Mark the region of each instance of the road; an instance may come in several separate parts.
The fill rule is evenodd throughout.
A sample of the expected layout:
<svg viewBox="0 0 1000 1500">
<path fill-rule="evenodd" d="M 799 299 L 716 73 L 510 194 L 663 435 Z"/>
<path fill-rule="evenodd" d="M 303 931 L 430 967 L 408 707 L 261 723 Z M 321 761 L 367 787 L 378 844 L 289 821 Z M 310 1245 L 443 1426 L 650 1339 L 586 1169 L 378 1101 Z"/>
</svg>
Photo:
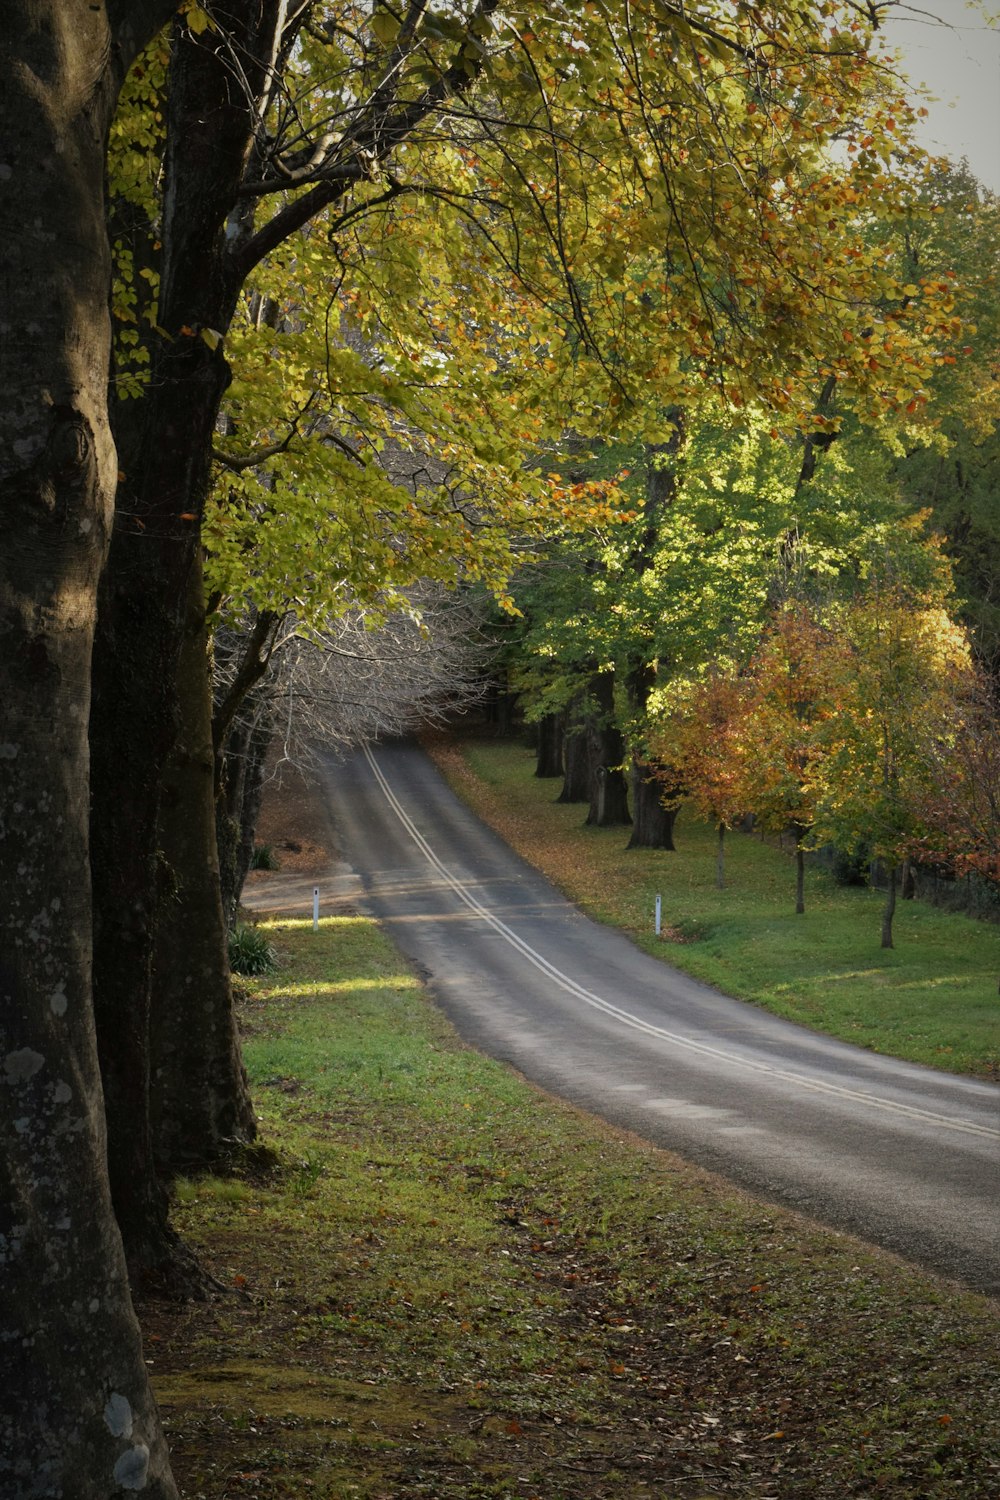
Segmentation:
<svg viewBox="0 0 1000 1500">
<path fill-rule="evenodd" d="M 397 743 L 327 764 L 326 791 L 342 854 L 362 879 L 368 905 L 421 975 L 464 1039 L 555 1093 L 778 1204 L 789 1206 L 992 1296 L 1000 1296 L 1000 1088 L 871 1054 L 807 1030 L 732 999 L 637 950 L 624 936 L 585 918 L 460 802 L 418 748 Z"/>
</svg>

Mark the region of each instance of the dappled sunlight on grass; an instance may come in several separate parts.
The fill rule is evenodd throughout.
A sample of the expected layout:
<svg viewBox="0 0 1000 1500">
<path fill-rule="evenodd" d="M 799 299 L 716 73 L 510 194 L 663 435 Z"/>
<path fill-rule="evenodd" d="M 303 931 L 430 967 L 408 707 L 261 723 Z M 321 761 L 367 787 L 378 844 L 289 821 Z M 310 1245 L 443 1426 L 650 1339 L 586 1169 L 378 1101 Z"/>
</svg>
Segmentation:
<svg viewBox="0 0 1000 1500">
<path fill-rule="evenodd" d="M 376 978 L 362 977 L 344 980 L 319 980 L 312 982 L 301 982 L 285 985 L 278 983 L 269 985 L 269 994 L 276 999 L 283 999 L 313 997 L 323 994 L 332 995 L 383 991 L 387 989 L 417 991 L 420 983 L 412 975 L 400 974 L 390 974 Z"/>
<path fill-rule="evenodd" d="M 346 931 L 363 929 L 370 924 L 370 918 L 352 915 L 339 915 L 337 916 L 320 916 L 319 921 L 319 932 Z M 274 917 L 260 921 L 257 925 L 266 930 L 273 933 L 313 930 L 313 918 L 294 918 Z"/>
</svg>

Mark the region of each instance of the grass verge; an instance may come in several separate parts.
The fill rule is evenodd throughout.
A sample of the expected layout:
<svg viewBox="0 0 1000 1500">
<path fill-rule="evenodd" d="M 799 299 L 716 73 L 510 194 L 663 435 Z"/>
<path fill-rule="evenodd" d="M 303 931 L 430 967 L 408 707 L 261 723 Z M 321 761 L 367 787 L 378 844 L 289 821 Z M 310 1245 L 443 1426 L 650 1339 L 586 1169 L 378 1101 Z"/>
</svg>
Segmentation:
<svg viewBox="0 0 1000 1500">
<path fill-rule="evenodd" d="M 585 828 L 583 807 L 555 803 L 559 783 L 534 777 L 534 754 L 509 741 L 437 741 L 427 746 L 460 795 L 526 859 L 538 867 L 590 915 L 623 929 L 644 949 L 728 993 L 813 1028 L 879 1052 L 957 1072 L 1000 1080 L 1000 928 L 912 900 L 898 903 L 894 950 L 879 947 L 882 896 L 865 888 L 840 886 L 821 868 L 807 871 L 806 914 L 794 914 L 794 868 L 792 858 L 756 837 L 731 833 L 727 840 L 725 890 L 715 889 L 716 831 L 682 813 L 676 832 L 677 851 L 626 850 L 627 830 Z M 655 895 L 662 895 L 664 931 L 660 940 L 652 933 Z"/>
<path fill-rule="evenodd" d="M 544 1097 L 508 1071 L 462 1046 L 373 923 L 354 916 L 271 927 L 282 969 L 249 982 L 246 1054 L 269 1151 L 246 1156 L 233 1176 L 180 1184 L 176 1223 L 231 1295 L 209 1304 L 143 1310 L 147 1349 L 182 1491 L 189 1500 L 252 1496 L 341 1500 L 804 1500 L 886 1497 L 902 1500 L 993 1500 L 1000 1491 L 1000 1324 L 995 1303 L 957 1292 L 849 1239 L 747 1198 L 672 1157 Z"/>
</svg>

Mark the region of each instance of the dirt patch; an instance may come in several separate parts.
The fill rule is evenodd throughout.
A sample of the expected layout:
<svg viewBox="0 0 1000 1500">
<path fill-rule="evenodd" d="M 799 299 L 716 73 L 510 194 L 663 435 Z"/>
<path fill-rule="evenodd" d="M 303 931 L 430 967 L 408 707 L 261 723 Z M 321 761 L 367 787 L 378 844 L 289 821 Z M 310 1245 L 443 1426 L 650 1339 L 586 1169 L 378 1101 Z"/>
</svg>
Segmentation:
<svg viewBox="0 0 1000 1500">
<path fill-rule="evenodd" d="M 269 846 L 273 850 L 282 871 L 299 875 L 320 874 L 336 859 L 334 830 L 320 787 L 294 766 L 284 766 L 267 784 L 257 828 L 256 844 Z M 253 880 L 270 872 L 254 870 L 249 878 Z"/>
<path fill-rule="evenodd" d="M 254 917 L 266 913 L 308 916 L 313 910 L 313 892 L 319 888 L 321 916 L 356 911 L 362 896 L 361 884 L 351 867 L 338 857 L 336 834 L 321 785 L 294 767 L 286 766 L 268 782 L 257 828 L 257 844 L 271 849 L 277 868 L 250 871 L 244 886 L 241 905 Z"/>
</svg>

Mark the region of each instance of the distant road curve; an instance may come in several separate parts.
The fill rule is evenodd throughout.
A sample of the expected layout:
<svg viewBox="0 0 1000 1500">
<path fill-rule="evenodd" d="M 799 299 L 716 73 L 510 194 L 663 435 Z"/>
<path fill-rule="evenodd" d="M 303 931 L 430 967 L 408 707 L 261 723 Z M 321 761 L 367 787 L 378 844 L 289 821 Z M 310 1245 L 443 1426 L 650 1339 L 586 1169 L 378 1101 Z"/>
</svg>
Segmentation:
<svg viewBox="0 0 1000 1500">
<path fill-rule="evenodd" d="M 558 1095 L 781 1204 L 797 1209 L 985 1293 L 1000 1297 L 1000 1088 L 879 1056 L 823 1036 L 732 999 L 637 950 L 623 935 L 587 919 L 463 805 L 419 748 L 393 744 L 325 763 L 325 789 L 343 855 L 360 876 L 370 909 L 421 972 L 435 997 L 465 1039 Z"/>
</svg>

